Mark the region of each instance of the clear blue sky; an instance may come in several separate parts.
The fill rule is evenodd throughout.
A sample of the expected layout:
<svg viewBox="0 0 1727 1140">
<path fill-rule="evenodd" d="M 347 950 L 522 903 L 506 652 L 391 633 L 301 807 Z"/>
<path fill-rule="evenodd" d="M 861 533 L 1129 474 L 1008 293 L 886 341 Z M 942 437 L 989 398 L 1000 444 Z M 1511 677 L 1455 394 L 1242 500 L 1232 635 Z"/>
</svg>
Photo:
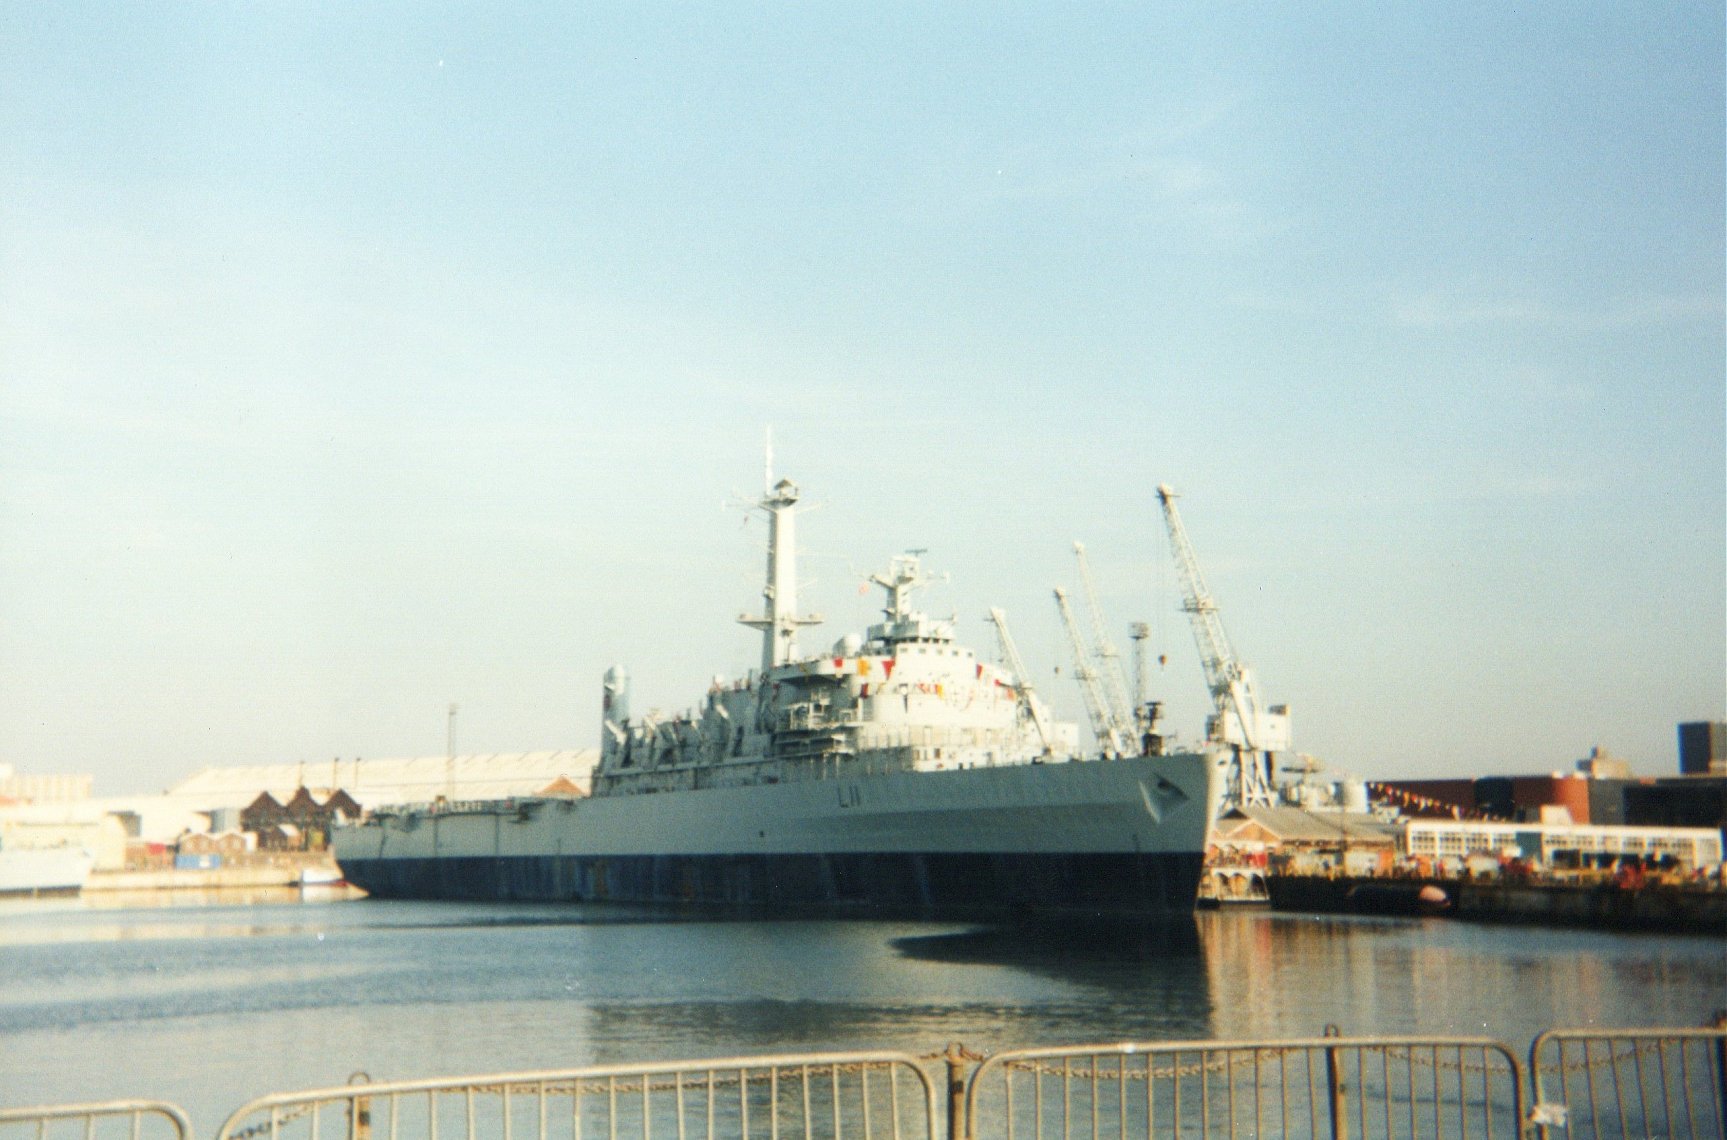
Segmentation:
<svg viewBox="0 0 1727 1140">
<path fill-rule="evenodd" d="M 806 493 L 804 599 L 830 617 L 811 649 L 870 619 L 860 576 L 913 546 L 952 578 L 927 600 L 987 650 L 986 607 L 1004 606 L 1044 688 L 1077 718 L 1048 588 L 1072 581 L 1071 540 L 1087 542 L 1112 623 L 1152 622 L 1174 728 L 1195 737 L 1206 705 L 1152 491 L 1172 482 L 1236 648 L 1293 713 L 1301 749 L 1374 777 L 1551 771 L 1603 744 L 1649 774 L 1675 771 L 1674 723 L 1725 715 L 1723 7 L 1719 4 L 881 5 L 233 3 L 67 3 L 0 7 L 0 759 L 26 771 L 90 771 L 106 793 L 163 786 L 204 765 L 441 753 L 451 700 L 464 752 L 589 747 L 597 742 L 600 674 L 614 660 L 632 668 L 638 706 L 682 707 L 755 660 L 755 636 L 731 620 L 759 603 L 761 528 L 726 503 L 760 487 L 763 428 Z"/>
</svg>

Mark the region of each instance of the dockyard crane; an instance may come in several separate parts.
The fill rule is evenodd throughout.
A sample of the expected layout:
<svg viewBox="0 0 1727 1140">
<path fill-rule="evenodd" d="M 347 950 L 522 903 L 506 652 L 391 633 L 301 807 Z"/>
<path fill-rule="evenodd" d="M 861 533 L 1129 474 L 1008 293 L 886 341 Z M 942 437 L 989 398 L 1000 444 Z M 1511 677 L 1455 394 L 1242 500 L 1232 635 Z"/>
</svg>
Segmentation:
<svg viewBox="0 0 1727 1140">
<path fill-rule="evenodd" d="M 1202 665 L 1215 710 L 1207 725 L 1209 739 L 1233 749 L 1232 775 L 1225 792 L 1225 808 L 1273 804 L 1275 799 L 1272 777 L 1273 753 L 1290 748 L 1290 720 L 1287 706 L 1263 706 L 1252 671 L 1235 657 L 1222 625 L 1217 606 L 1206 587 L 1196 557 L 1174 502 L 1177 493 L 1162 483 L 1157 488 L 1183 590 L 1183 608 L 1189 615 Z"/>
<path fill-rule="evenodd" d="M 1072 650 L 1075 676 L 1082 692 L 1092 727 L 1100 748 L 1105 754 L 1118 757 L 1128 755 L 1133 752 L 1124 733 L 1114 723 L 1095 670 L 1091 668 L 1085 648 L 1074 619 L 1066 591 L 1057 586 L 1053 592 L 1057 607 Z"/>
<path fill-rule="evenodd" d="M 1108 637 L 1104 616 L 1089 566 L 1084 545 L 1076 541 L 1074 547 L 1082 589 L 1086 600 L 1093 633 L 1093 655 L 1100 663 L 1099 676 L 1114 732 L 1120 739 L 1131 739 L 1135 720 L 1128 693 L 1127 681 L 1119 653 Z"/>
<path fill-rule="evenodd" d="M 1027 711 L 1045 753 L 1052 751 L 1051 733 L 1042 706 L 1036 699 L 1032 683 L 1009 630 L 1005 613 L 999 608 L 992 607 L 989 612 L 989 618 L 995 628 L 1003 659 L 1013 675 L 1015 695 L 1021 706 Z"/>
</svg>

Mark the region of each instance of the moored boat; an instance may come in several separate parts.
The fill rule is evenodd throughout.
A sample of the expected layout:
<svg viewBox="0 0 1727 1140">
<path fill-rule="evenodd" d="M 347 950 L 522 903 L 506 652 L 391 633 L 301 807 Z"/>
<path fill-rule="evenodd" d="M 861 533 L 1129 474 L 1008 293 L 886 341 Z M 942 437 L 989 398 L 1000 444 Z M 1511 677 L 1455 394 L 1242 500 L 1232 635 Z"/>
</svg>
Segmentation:
<svg viewBox="0 0 1727 1140">
<path fill-rule="evenodd" d="M 82 847 L 66 846 L 31 848 L 7 845 L 0 848 L 0 896 L 37 897 L 75 895 L 81 892 L 95 862 L 94 855 Z"/>
<path fill-rule="evenodd" d="M 716 679 L 698 708 L 677 716 L 630 717 L 628 674 L 616 667 L 605 675 L 601 753 L 589 796 L 384 807 L 333 834 L 334 851 L 347 880 L 376 896 L 744 905 L 802 914 L 914 914 L 976 917 L 1147 916 L 1192 909 L 1227 757 L 1215 750 L 1166 752 L 1161 738 L 1147 730 L 1134 745 L 1081 754 L 1076 726 L 1055 721 L 1028 681 L 957 642 L 952 622 L 932 619 L 913 606 L 914 594 L 929 581 L 916 556 L 901 556 L 870 579 L 886 593 L 882 621 L 816 655 L 798 651 L 797 632 L 821 619 L 798 613 L 794 526 L 798 489 L 782 480 L 758 504 L 771 521 L 763 613 L 738 619 L 762 634 L 761 667 L 736 680 Z"/>
</svg>

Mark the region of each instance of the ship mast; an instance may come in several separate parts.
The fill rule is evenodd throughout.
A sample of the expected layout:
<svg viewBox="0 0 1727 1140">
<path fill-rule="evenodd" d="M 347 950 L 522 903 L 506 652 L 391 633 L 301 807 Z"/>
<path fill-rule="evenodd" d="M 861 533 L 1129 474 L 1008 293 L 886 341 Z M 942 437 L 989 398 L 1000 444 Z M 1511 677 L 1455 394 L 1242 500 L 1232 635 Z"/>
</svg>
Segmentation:
<svg viewBox="0 0 1727 1140">
<path fill-rule="evenodd" d="M 795 637 L 798 627 L 818 624 L 823 620 L 819 614 L 798 616 L 795 523 L 798 488 L 787 478 L 768 489 L 757 505 L 770 519 L 765 590 L 762 616 L 741 615 L 738 622 L 763 632 L 762 669 L 764 675 L 774 667 L 794 660 L 797 653 Z"/>
</svg>

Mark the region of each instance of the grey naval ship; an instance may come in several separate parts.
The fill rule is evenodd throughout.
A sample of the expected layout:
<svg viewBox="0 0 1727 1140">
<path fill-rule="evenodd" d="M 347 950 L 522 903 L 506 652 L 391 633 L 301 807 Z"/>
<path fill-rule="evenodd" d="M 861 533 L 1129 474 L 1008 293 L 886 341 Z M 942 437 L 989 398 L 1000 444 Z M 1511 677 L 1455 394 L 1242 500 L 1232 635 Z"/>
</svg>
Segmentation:
<svg viewBox="0 0 1727 1140">
<path fill-rule="evenodd" d="M 1215 750 L 1168 752 L 1148 724 L 1135 742 L 1114 738 L 1082 754 L 1076 725 L 1055 721 L 1025 676 L 999 611 L 993 613 L 1011 671 L 957 643 L 953 625 L 915 610 L 914 593 L 929 581 L 915 555 L 900 557 L 870 579 L 886 593 L 882 621 L 814 656 L 799 654 L 797 633 L 822 619 L 798 614 L 795 528 L 799 489 L 782 479 L 758 503 L 770 522 L 763 612 L 738 619 L 762 634 L 761 667 L 738 680 L 715 679 L 698 708 L 675 716 L 630 717 L 628 675 L 616 666 L 604 677 L 602 742 L 590 795 L 380 808 L 333 835 L 334 851 L 347 880 L 380 897 L 678 904 L 796 915 L 921 916 L 981 919 L 1139 918 L 1192 909 L 1205 845 L 1221 794 L 1225 759 Z"/>
</svg>

